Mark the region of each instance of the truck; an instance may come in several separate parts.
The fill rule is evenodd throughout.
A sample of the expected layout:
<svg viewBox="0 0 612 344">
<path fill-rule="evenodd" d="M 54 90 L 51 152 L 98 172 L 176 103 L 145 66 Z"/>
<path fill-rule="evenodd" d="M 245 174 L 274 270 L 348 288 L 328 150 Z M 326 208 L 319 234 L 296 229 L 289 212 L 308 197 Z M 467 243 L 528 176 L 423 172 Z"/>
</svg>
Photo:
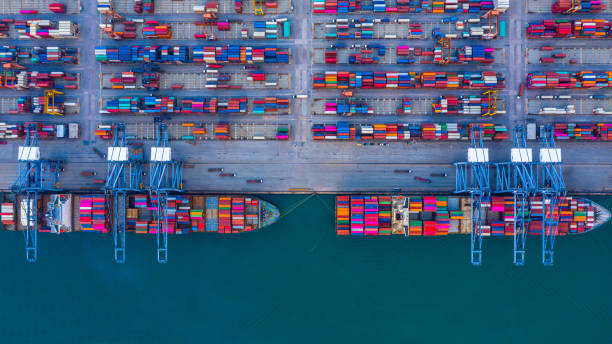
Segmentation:
<svg viewBox="0 0 612 344">
<path fill-rule="evenodd" d="M 78 123 L 69 123 L 68 126 L 68 138 L 71 139 L 79 139 L 80 137 L 80 128 Z"/>
</svg>

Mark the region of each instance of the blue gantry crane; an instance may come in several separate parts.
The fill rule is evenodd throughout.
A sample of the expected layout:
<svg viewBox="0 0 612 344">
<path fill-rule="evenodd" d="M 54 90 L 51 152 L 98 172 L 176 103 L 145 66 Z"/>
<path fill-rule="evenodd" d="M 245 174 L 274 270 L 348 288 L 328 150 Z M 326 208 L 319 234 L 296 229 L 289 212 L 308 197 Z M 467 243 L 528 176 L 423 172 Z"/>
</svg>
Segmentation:
<svg viewBox="0 0 612 344">
<path fill-rule="evenodd" d="M 152 200 L 156 200 L 157 204 L 157 208 L 154 212 L 154 219 L 157 224 L 157 258 L 159 263 L 163 263 L 167 262 L 168 256 L 168 241 L 167 237 L 168 219 L 168 214 L 167 210 L 168 202 L 168 195 L 171 193 L 183 192 L 182 170 L 183 166 L 181 161 L 172 160 L 172 153 L 171 149 L 168 145 L 168 131 L 167 124 L 159 121 L 157 128 L 157 141 L 156 146 L 151 147 L 149 183 L 149 193 Z"/>
<path fill-rule="evenodd" d="M 533 161 L 533 154 L 532 149 L 527 147 L 526 138 L 525 126 L 519 125 L 514 128 L 514 145 L 511 151 L 509 162 L 496 163 L 496 192 L 501 193 L 512 193 L 514 198 L 514 249 L 513 247 L 514 256 L 513 260 L 515 265 L 521 266 L 525 264 L 527 221 L 526 215 L 527 211 L 526 207 L 528 202 L 529 197 L 534 195 L 537 191 L 536 166 Z"/>
<path fill-rule="evenodd" d="M 542 261 L 545 266 L 552 266 L 554 258 L 554 243 L 558 231 L 559 215 L 559 203 L 562 197 L 566 195 L 566 188 L 563 176 L 562 165 L 562 156 L 561 149 L 556 147 L 554 139 L 553 125 L 546 125 L 541 134 L 542 142 L 542 146 L 540 150 L 537 172 L 537 191 L 542 197 L 543 207 L 544 211 L 543 218 L 542 247 Z"/>
<path fill-rule="evenodd" d="M 126 205 L 126 200 L 129 193 L 137 192 L 142 190 L 143 163 L 142 158 L 137 155 L 130 154 L 127 144 L 124 123 L 114 125 L 114 141 L 113 145 L 108 147 L 107 162 L 107 170 L 106 181 L 104 189 L 108 200 L 111 205 L 110 210 L 114 241 L 114 257 L 116 262 L 121 263 L 125 262 Z"/>
<path fill-rule="evenodd" d="M 468 149 L 467 161 L 455 163 L 456 171 L 456 184 L 455 193 L 469 193 L 471 197 L 471 215 L 472 219 L 471 242 L 471 263 L 474 265 L 482 265 L 482 241 L 483 201 L 490 199 L 490 164 L 488 150 L 483 144 L 483 129 L 479 126 L 475 126 L 471 128 L 470 137 L 471 143 Z"/>
<path fill-rule="evenodd" d="M 26 129 L 26 136 L 24 145 L 18 148 L 18 167 L 14 183 L 11 189 L 15 194 L 25 196 L 18 204 L 21 216 L 21 221 L 25 223 L 24 233 L 26 248 L 26 260 L 34 263 L 37 259 L 38 206 L 39 202 L 38 198 L 40 193 L 49 192 L 59 192 L 59 173 L 61 169 L 61 161 L 51 160 L 41 160 L 40 153 L 40 148 L 38 144 L 38 127 L 34 124 L 30 124 Z"/>
</svg>

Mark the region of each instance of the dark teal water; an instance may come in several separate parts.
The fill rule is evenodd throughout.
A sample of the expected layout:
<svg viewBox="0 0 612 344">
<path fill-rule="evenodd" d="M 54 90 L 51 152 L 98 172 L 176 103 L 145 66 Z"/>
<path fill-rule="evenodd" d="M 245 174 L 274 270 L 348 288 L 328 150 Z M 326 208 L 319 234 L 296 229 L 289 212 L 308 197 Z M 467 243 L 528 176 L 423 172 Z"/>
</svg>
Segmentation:
<svg viewBox="0 0 612 344">
<path fill-rule="evenodd" d="M 459 236 L 443 238 L 369 238 L 337 237 L 334 233 L 333 196 L 312 197 L 271 228 L 243 235 L 194 235 L 170 238 L 170 263 L 161 266 L 155 262 L 154 237 L 129 235 L 127 264 L 117 265 L 112 262 L 112 236 L 77 234 L 61 236 L 43 235 L 39 237 L 39 263 L 25 264 L 21 233 L 0 232 L 0 343 L 468 343 L 612 343 L 612 225 L 582 236 L 559 238 L 556 243 L 555 267 L 545 269 L 540 262 L 540 239 L 530 237 L 527 267 L 519 268 L 512 266 L 511 238 L 485 240 L 484 266 L 476 268 L 469 264 L 469 238 Z M 305 197 L 299 196 L 267 196 L 285 212 Z M 612 198 L 593 198 L 610 206 Z"/>
</svg>

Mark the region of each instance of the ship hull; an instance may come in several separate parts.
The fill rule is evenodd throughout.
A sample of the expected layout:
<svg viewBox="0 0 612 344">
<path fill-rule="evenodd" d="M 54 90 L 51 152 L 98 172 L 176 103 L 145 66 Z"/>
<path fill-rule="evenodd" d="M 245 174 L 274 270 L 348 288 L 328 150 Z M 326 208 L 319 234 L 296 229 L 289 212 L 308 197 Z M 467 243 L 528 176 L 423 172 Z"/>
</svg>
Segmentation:
<svg viewBox="0 0 612 344">
<path fill-rule="evenodd" d="M 224 234 L 250 232 L 268 227 L 278 220 L 280 213 L 275 205 L 255 197 L 243 196 L 197 195 L 169 195 L 167 204 L 168 224 L 158 225 L 153 216 L 157 208 L 157 198 L 143 194 L 127 196 L 125 210 L 126 231 L 142 234 L 154 234 L 163 229 L 169 234 L 208 233 L 219 233 Z M 102 194 L 55 194 L 41 196 L 36 206 L 38 231 L 51 233 L 88 232 L 111 233 L 115 217 L 112 212 L 114 199 Z M 27 226 L 25 211 L 27 202 L 23 197 L 5 193 L 2 204 L 2 230 L 24 230 Z M 60 206 L 55 202 L 48 202 L 59 196 L 69 200 Z"/>
<path fill-rule="evenodd" d="M 382 235 L 431 236 L 459 234 L 470 234 L 472 229 L 471 208 L 471 201 L 470 197 L 446 196 L 426 196 L 382 195 L 380 196 L 337 196 L 336 201 L 336 234 L 341 235 Z M 557 235 L 581 234 L 593 230 L 610 220 L 610 212 L 600 205 L 588 199 L 568 196 L 559 199 L 559 206 L 554 208 L 553 213 L 554 219 L 558 221 Z M 515 206 L 513 196 L 494 196 L 483 202 L 483 218 L 481 230 L 483 236 L 513 236 L 515 231 L 515 224 L 519 223 L 520 207 Z M 552 209 L 549 204 L 545 205 L 540 197 L 530 197 L 524 208 L 525 227 L 528 235 L 542 235 L 544 214 Z"/>
</svg>

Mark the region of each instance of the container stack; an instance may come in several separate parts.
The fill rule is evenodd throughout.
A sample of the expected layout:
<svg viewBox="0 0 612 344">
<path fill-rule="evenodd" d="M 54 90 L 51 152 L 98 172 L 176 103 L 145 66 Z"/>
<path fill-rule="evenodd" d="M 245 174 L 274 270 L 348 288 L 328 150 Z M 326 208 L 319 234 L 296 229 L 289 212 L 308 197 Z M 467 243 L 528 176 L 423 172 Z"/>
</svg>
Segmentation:
<svg viewBox="0 0 612 344">
<path fill-rule="evenodd" d="M 610 22 L 605 19 L 588 19 L 576 20 L 559 19 L 555 20 L 546 20 L 530 23 L 527 28 L 527 38 L 604 38 L 608 37 L 612 28 Z"/>
<path fill-rule="evenodd" d="M 245 199 L 242 197 L 233 197 L 231 203 L 231 211 L 232 233 L 241 232 L 245 230 Z"/>
<path fill-rule="evenodd" d="M 364 235 L 364 196 L 352 196 L 351 199 L 351 235 Z"/>
<path fill-rule="evenodd" d="M 15 208 L 14 203 L 6 202 L 1 204 L 0 211 L 0 219 L 2 224 L 2 228 L 4 229 L 15 225 Z"/>
<path fill-rule="evenodd" d="M 466 125 L 462 125 L 457 123 L 431 123 L 409 124 L 351 124 L 344 122 L 340 122 L 336 124 L 313 124 L 312 131 L 314 140 L 384 140 L 388 141 L 407 140 L 434 140 L 438 141 L 455 140 L 465 140 L 469 138 L 469 132 L 472 127 L 476 125 L 482 127 L 484 132 L 484 139 L 498 141 L 509 139 L 506 126 L 489 123 L 474 123 Z"/>
<path fill-rule="evenodd" d="M 286 125 L 278 125 L 276 132 L 276 140 L 288 140 L 289 138 L 289 127 Z"/>
<path fill-rule="evenodd" d="M 550 88 L 557 89 L 580 88 L 584 89 L 589 88 L 605 88 L 612 87 L 612 72 L 608 71 L 597 72 L 587 71 L 576 72 L 557 71 L 555 72 L 548 72 L 530 73 L 527 75 L 526 84 L 528 89 L 541 89 Z"/>
<path fill-rule="evenodd" d="M 224 63 L 238 63 L 242 64 L 261 63 L 276 63 L 285 64 L 289 63 L 289 51 L 285 48 L 278 48 L 275 46 L 255 47 L 228 45 L 224 46 L 214 46 L 194 47 L 192 54 L 192 62 L 199 63 L 209 63 L 213 64 Z"/>
<path fill-rule="evenodd" d="M 364 196 L 364 221 L 365 227 L 364 235 L 378 235 L 378 229 L 379 231 L 378 224 L 378 197 L 374 196 Z"/>
<path fill-rule="evenodd" d="M 33 20 L 21 21 L 15 21 L 15 29 L 19 35 L 18 39 L 73 39 L 78 37 L 78 24 L 68 21 L 61 21 L 55 22 L 50 20 L 32 19 Z"/>
<path fill-rule="evenodd" d="M 229 134 L 229 130 L 230 126 L 229 123 L 217 123 L 215 126 L 215 138 L 219 140 L 228 140 L 230 139 Z"/>
<path fill-rule="evenodd" d="M 466 96 L 443 95 L 439 97 L 436 101 L 432 103 L 432 112 L 435 114 L 448 114 L 477 115 L 482 115 L 487 113 L 490 105 L 488 97 L 474 96 L 476 95 Z"/>
<path fill-rule="evenodd" d="M 579 8 L 575 13 L 600 13 L 606 10 L 606 5 L 604 1 L 600 0 L 581 0 Z M 572 7 L 573 0 L 557 0 L 552 3 L 551 9 L 552 13 L 561 13 L 563 14 L 573 8 Z"/>
<path fill-rule="evenodd" d="M 504 0 L 497 2 L 490 0 L 440 0 L 436 1 L 424 0 L 419 1 L 411 0 L 397 0 L 393 1 L 381 0 L 366 1 L 356 0 L 347 1 L 329 0 L 312 0 L 313 6 L 313 13 L 318 14 L 342 14 L 358 12 L 389 13 L 433 13 L 442 14 L 446 13 L 450 14 L 455 13 L 478 13 L 495 9 L 502 11 L 507 9 L 508 0 Z M 499 7 L 494 7 L 496 3 Z"/>
<path fill-rule="evenodd" d="M 159 24 L 156 20 L 145 21 L 145 26 L 142 27 L 142 32 L 143 38 L 148 39 L 172 39 L 172 30 L 170 24 Z"/>
<path fill-rule="evenodd" d="M 339 235 L 350 235 L 350 225 L 349 212 L 350 214 L 349 196 L 337 196 L 336 201 L 336 233 Z"/>
<path fill-rule="evenodd" d="M 231 211 L 232 201 L 232 197 L 218 197 L 218 233 L 231 233 L 232 231 Z"/>
<path fill-rule="evenodd" d="M 379 226 L 378 235 L 392 235 L 392 201 L 390 196 L 378 196 L 378 228 Z"/>
</svg>

